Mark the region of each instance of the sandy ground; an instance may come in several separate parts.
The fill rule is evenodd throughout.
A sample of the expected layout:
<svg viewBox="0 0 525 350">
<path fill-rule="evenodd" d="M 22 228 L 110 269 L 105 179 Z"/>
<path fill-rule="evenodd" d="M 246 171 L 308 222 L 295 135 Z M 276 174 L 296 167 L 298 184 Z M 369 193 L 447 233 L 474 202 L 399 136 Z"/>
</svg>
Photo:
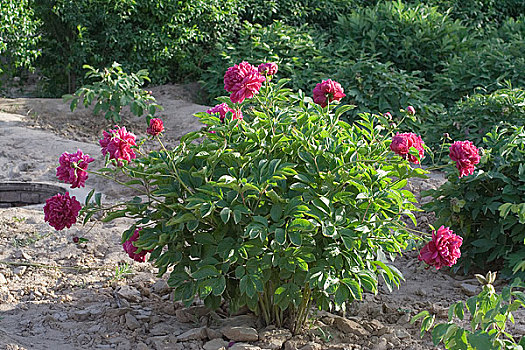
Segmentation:
<svg viewBox="0 0 525 350">
<path fill-rule="evenodd" d="M 433 311 L 443 322 L 448 305 L 459 300 L 466 300 L 478 286 L 471 276 L 455 276 L 445 271 L 426 270 L 418 261 L 416 251 L 407 252 L 395 262 L 406 278 L 400 289 L 390 293 L 382 286 L 378 295 L 365 294 L 365 300 L 351 305 L 344 318 L 337 315 L 324 313 L 311 320 L 309 329 L 302 335 L 293 337 L 286 330 L 264 329 L 251 314 L 228 317 L 225 309 L 210 313 L 200 304 L 187 309 L 173 301 L 169 288 L 163 279 L 156 277 L 155 270 L 149 263 L 139 264 L 129 259 L 120 245 L 121 234 L 128 226 L 124 219 L 105 224 L 96 221 L 84 227 L 78 225 L 58 233 L 43 221 L 42 204 L 20 208 L 0 209 L 0 349 L 222 349 L 303 349 L 434 349 L 428 335 L 420 339 L 418 326 L 409 325 L 409 318 L 425 309 Z M 58 158 L 63 151 L 73 152 L 80 149 L 94 157 L 99 165 L 103 161 L 97 141 L 102 130 L 111 125 L 101 116 L 92 116 L 89 110 L 80 109 L 74 113 L 59 99 L 21 99 L 0 99 L 0 181 L 37 181 L 58 184 L 54 175 Z M 152 89 L 158 102 L 166 108 L 160 115 L 165 120 L 167 144 L 173 144 L 186 132 L 200 128 L 200 123 L 192 114 L 208 108 L 187 101 L 192 97 L 182 86 L 168 85 Z M 118 186 L 105 180 L 89 178 L 88 183 L 110 199 L 126 195 Z M 444 180 L 441 174 L 435 172 L 429 180 L 412 182 L 413 191 L 438 186 Z M 145 134 L 145 122 L 127 115 L 123 124 L 140 136 Z M 510 330 L 517 336 L 525 335 L 525 313 L 516 314 L 517 324 Z M 254 330 L 257 341 L 244 334 L 232 334 L 237 325 Z M 76 244 L 71 239 L 76 236 L 88 238 L 88 243 Z M 420 214 L 421 227 L 425 227 L 432 217 Z M 81 199 L 86 190 L 71 191 Z"/>
</svg>

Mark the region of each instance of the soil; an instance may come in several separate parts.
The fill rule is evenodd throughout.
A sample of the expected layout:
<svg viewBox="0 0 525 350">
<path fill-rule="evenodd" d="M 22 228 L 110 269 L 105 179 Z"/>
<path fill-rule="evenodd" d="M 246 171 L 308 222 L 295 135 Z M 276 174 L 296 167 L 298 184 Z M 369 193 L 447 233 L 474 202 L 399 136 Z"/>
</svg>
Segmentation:
<svg viewBox="0 0 525 350">
<path fill-rule="evenodd" d="M 419 323 L 411 325 L 409 319 L 423 309 L 436 313 L 438 322 L 446 320 L 448 306 L 454 302 L 466 299 L 481 288 L 472 276 L 457 276 L 446 270 L 427 269 L 418 261 L 416 250 L 406 252 L 394 262 L 406 278 L 398 290 L 389 293 L 382 284 L 377 295 L 366 293 L 363 301 L 352 303 L 345 314 L 316 313 L 304 333 L 293 337 L 288 331 L 270 328 L 264 329 L 254 316 L 248 313 L 227 317 L 227 310 L 208 311 L 199 303 L 187 308 L 174 301 L 164 277 L 157 277 L 155 268 L 148 263 L 136 263 L 128 258 L 120 243 L 120 236 L 129 223 L 122 218 L 106 224 L 96 220 L 84 227 L 78 225 L 58 233 L 43 221 L 42 204 L 20 208 L 0 209 L 0 349 L 223 349 L 287 349 L 434 349 L 429 335 L 419 337 Z M 103 160 L 97 141 L 103 130 L 112 125 L 101 116 L 93 116 L 90 111 L 81 108 L 73 113 L 60 99 L 17 98 L 0 100 L 0 181 L 36 181 L 56 184 L 55 171 L 60 153 L 81 149 L 95 158 L 97 163 Z M 205 111 L 208 107 L 192 103 L 192 86 L 165 85 L 152 89 L 157 101 L 166 109 L 160 114 L 166 125 L 165 143 L 172 146 L 183 135 L 202 126 L 192 113 Z M 114 200 L 128 195 L 119 186 L 102 179 L 89 178 L 88 185 L 104 193 L 106 200 Z M 441 173 L 432 173 L 429 179 L 413 181 L 410 185 L 414 192 L 439 186 L 445 180 Z M 145 122 L 126 113 L 122 125 L 144 137 Z M 525 334 L 525 312 L 515 313 L 516 324 L 510 328 L 511 334 L 521 337 Z M 421 228 L 426 229 L 434 217 L 423 213 L 418 216 Z M 70 192 L 81 200 L 89 188 Z M 87 238 L 87 242 L 77 244 L 72 241 L 76 236 Z M 505 282 L 499 281 L 498 288 Z"/>
</svg>

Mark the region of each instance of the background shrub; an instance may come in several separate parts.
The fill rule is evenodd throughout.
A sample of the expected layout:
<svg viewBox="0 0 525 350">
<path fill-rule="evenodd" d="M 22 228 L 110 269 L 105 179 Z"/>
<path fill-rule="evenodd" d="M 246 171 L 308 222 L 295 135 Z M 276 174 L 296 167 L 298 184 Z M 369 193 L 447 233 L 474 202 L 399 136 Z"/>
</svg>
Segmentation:
<svg viewBox="0 0 525 350">
<path fill-rule="evenodd" d="M 43 75 L 48 79 L 47 91 L 55 96 L 75 90 L 77 85 L 82 84 L 82 65 L 87 64 L 96 68 L 109 67 L 114 60 L 120 63 L 126 71 L 137 71 L 144 68 L 148 68 L 153 83 L 163 83 L 167 81 L 179 81 L 187 78 L 196 79 L 202 65 L 202 57 L 206 56 L 219 38 L 226 37 L 235 32 L 239 24 L 237 13 L 237 0 L 164 0 L 160 1 L 138 0 L 80 0 L 76 1 L 60 0 L 53 1 L 45 0 L 32 3 L 36 14 L 43 22 L 43 52 L 40 63 Z"/>
<path fill-rule="evenodd" d="M 525 131 L 523 127 L 513 127 L 505 128 L 499 127 L 486 134 L 484 141 L 486 147 L 480 163 L 473 175 L 459 179 L 455 171 L 448 176 L 448 181 L 437 190 L 429 191 L 434 200 L 424 207 L 429 211 L 435 212 L 437 219 L 435 226 L 445 225 L 451 227 L 453 231 L 463 237 L 462 256 L 458 263 L 467 271 L 473 269 L 494 270 L 503 267 L 503 273 L 507 276 L 511 275 L 522 262 L 525 254 Z"/>
<path fill-rule="evenodd" d="M 433 73 L 442 69 L 444 63 L 452 54 L 463 51 L 468 45 L 466 41 L 467 29 L 458 22 L 453 20 L 446 14 L 439 12 L 437 8 L 420 4 L 416 6 L 407 5 L 400 1 L 378 3 L 375 7 L 362 8 L 350 14 L 339 16 L 334 32 L 343 44 L 357 47 L 360 51 L 371 54 L 377 54 L 382 62 L 393 62 L 397 68 L 409 71 L 422 71 L 427 79 L 431 78 Z"/>
<path fill-rule="evenodd" d="M 326 36 L 318 31 L 302 27 L 293 27 L 277 21 L 268 26 L 245 22 L 235 42 L 222 40 L 216 50 L 218 54 L 209 57 L 209 68 L 202 74 L 203 86 L 209 94 L 210 100 L 224 93 L 223 77 L 227 68 L 242 61 L 248 61 L 255 65 L 269 61 L 277 62 L 279 66 L 278 77 L 283 78 L 288 78 L 292 79 L 290 83 L 294 89 L 312 89 L 324 76 L 324 72 L 333 68 L 329 59 L 323 55 Z"/>
<path fill-rule="evenodd" d="M 38 44 L 40 37 L 38 31 L 39 23 L 28 3 L 28 0 L 0 0 L 0 77 L 3 75 L 13 75 L 17 69 L 23 67 L 32 69 L 34 60 L 39 56 Z"/>
</svg>

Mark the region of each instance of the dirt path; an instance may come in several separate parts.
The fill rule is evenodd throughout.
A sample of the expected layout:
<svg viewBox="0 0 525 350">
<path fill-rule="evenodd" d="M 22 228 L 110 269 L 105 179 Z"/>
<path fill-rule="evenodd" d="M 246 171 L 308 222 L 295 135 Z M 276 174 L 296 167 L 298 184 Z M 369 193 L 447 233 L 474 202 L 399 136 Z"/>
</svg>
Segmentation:
<svg viewBox="0 0 525 350">
<path fill-rule="evenodd" d="M 408 324 L 409 318 L 424 308 L 446 318 L 446 307 L 454 301 L 468 299 L 467 291 L 478 287 L 472 279 L 452 277 L 446 273 L 425 269 L 417 260 L 415 251 L 409 252 L 395 262 L 407 279 L 400 289 L 389 294 L 382 286 L 378 295 L 367 294 L 364 301 L 352 304 L 345 318 L 327 313 L 321 314 L 304 335 L 293 337 L 285 330 L 263 329 L 249 313 L 226 319 L 226 309 L 211 313 L 198 304 L 186 309 L 171 301 L 171 292 L 165 281 L 156 277 L 154 268 L 149 263 L 139 264 L 129 259 L 120 245 L 121 234 L 128 226 L 124 219 L 107 224 L 97 223 L 83 227 L 79 225 L 58 233 L 44 223 L 41 206 L 0 209 L 0 336 L 0 349 L 212 349 L 297 349 L 433 349 L 429 335 L 420 340 L 418 327 Z M 0 181 L 41 181 L 56 184 L 55 171 L 59 155 L 65 151 L 73 152 L 80 148 L 100 162 L 102 157 L 94 135 L 108 125 L 102 117 L 93 117 L 85 109 L 72 114 L 60 100 L 34 99 L 0 100 L 0 109 L 10 113 L 0 113 Z M 199 128 L 200 124 L 191 114 L 207 108 L 177 98 L 178 87 L 169 86 L 154 89 L 154 95 L 165 108 L 163 115 L 167 131 L 167 141 L 172 144 L 185 133 Z M 120 188 L 104 180 L 90 178 L 88 183 L 110 199 L 126 194 Z M 415 190 L 438 186 L 443 180 L 442 175 L 435 173 L 431 180 L 412 183 Z M 516 315 L 517 324 L 511 331 L 517 335 L 525 334 L 525 313 Z M 127 118 L 125 124 L 133 131 L 146 128 L 144 121 Z M 88 238 L 88 243 L 76 244 L 71 239 L 76 236 Z M 72 191 L 81 198 L 85 191 Z"/>
</svg>

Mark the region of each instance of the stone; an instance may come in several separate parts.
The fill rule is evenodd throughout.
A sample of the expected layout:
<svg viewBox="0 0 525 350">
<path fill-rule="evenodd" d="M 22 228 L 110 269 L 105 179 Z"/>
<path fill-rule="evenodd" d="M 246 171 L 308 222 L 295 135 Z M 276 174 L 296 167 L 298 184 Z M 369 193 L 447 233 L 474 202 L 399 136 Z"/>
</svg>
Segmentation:
<svg viewBox="0 0 525 350">
<path fill-rule="evenodd" d="M 245 343 L 237 343 L 228 349 L 231 350 L 262 350 L 260 347 L 252 345 Z"/>
<path fill-rule="evenodd" d="M 136 350 L 148 350 L 150 349 L 146 344 L 142 342 L 138 342 L 136 345 Z"/>
<path fill-rule="evenodd" d="M 183 323 L 198 322 L 198 321 L 202 316 L 207 315 L 210 311 L 209 309 L 202 305 L 203 306 L 195 306 L 183 309 L 178 309 L 175 311 L 175 315 L 178 321 Z"/>
<path fill-rule="evenodd" d="M 406 330 L 400 329 L 396 329 L 395 331 L 395 335 L 400 339 L 402 339 L 410 337 L 410 335 Z"/>
<path fill-rule="evenodd" d="M 206 330 L 207 334 L 207 338 L 210 339 L 222 338 L 222 333 L 218 330 L 210 328 L 207 328 Z"/>
<path fill-rule="evenodd" d="M 137 319 L 130 313 L 126 313 L 125 316 L 125 322 L 127 327 L 131 330 L 133 330 L 138 328 L 141 326 Z"/>
<path fill-rule="evenodd" d="M 478 294 L 478 286 L 473 285 L 466 283 L 461 283 L 460 286 L 462 292 L 468 296 L 473 296 Z"/>
<path fill-rule="evenodd" d="M 234 327 L 227 327 L 222 327 L 221 331 L 224 336 L 233 341 L 256 341 L 260 338 L 255 328 L 249 327 L 238 326 Z"/>
<path fill-rule="evenodd" d="M 203 345 L 203 349 L 206 350 L 223 350 L 228 348 L 228 344 L 230 344 L 224 340 L 220 338 L 216 338 L 207 342 Z"/>
<path fill-rule="evenodd" d="M 383 338 L 379 338 L 378 342 L 374 344 L 371 350 L 387 350 L 388 348 L 388 344 L 386 339 L 382 337 Z"/>
<path fill-rule="evenodd" d="M 346 333 L 354 334 L 358 336 L 364 337 L 365 336 L 370 336 L 370 332 L 369 332 L 363 327 L 358 323 L 356 322 L 343 317 L 337 316 L 334 319 L 334 323 L 335 325 L 341 332 Z"/>
<path fill-rule="evenodd" d="M 166 281 L 162 279 L 160 279 L 151 286 L 151 290 L 155 293 L 159 295 L 163 295 L 169 293 L 171 289 L 168 285 Z"/>
<path fill-rule="evenodd" d="M 181 341 L 198 340 L 206 339 L 207 336 L 206 327 L 202 327 L 198 328 L 194 328 L 187 331 L 177 336 L 177 341 Z"/>
<path fill-rule="evenodd" d="M 140 302 L 142 299 L 140 292 L 135 288 L 131 286 L 125 285 L 119 288 L 116 292 L 117 295 L 122 298 L 130 302 Z"/>
<path fill-rule="evenodd" d="M 177 339 L 175 337 L 171 336 L 157 336 L 155 337 L 151 337 L 146 340 L 147 345 L 148 344 L 153 345 L 152 349 L 159 350 L 171 350 L 175 349 L 178 344 L 175 343 L 177 343 Z"/>
<path fill-rule="evenodd" d="M 255 328 L 257 320 L 256 316 L 252 314 L 242 314 L 244 315 L 240 315 L 224 319 L 216 320 L 216 324 L 217 323 L 219 328 L 224 327 L 229 327 L 242 326 L 251 327 Z"/>
<path fill-rule="evenodd" d="M 274 350 L 278 350 L 282 348 L 283 344 L 288 340 L 292 338 L 292 335 L 290 331 L 286 329 L 272 329 L 270 330 L 264 330 L 259 333 L 259 341 L 258 345 L 264 349 Z"/>
<path fill-rule="evenodd" d="M 301 350 L 322 350 L 322 348 L 321 344 L 311 342 L 298 349 Z"/>
<path fill-rule="evenodd" d="M 6 285 L 8 282 L 4 275 L 0 273 L 0 285 Z"/>
<path fill-rule="evenodd" d="M 155 324 L 150 330 L 150 334 L 154 336 L 159 336 L 171 334 L 175 334 L 177 335 L 181 333 L 181 331 L 178 327 L 175 329 L 176 326 L 170 324 L 166 322 L 160 322 L 162 323 Z"/>
<path fill-rule="evenodd" d="M 89 319 L 91 315 L 90 311 L 86 309 L 84 310 L 78 310 L 71 313 L 70 314 L 70 318 L 71 318 L 77 321 L 85 321 Z"/>
</svg>

